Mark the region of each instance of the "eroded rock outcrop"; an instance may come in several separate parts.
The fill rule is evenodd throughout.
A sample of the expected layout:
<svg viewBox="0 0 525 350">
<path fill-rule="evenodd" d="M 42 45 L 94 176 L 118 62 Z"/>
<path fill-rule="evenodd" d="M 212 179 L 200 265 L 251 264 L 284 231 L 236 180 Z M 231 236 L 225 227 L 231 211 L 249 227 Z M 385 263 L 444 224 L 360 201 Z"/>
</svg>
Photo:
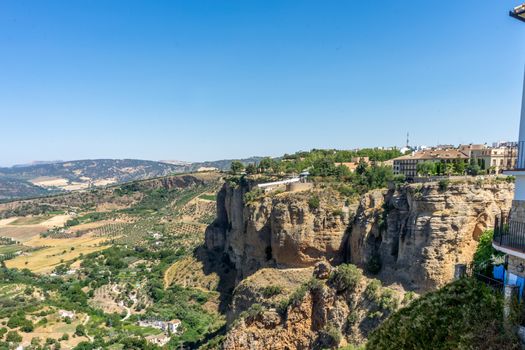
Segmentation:
<svg viewBox="0 0 525 350">
<path fill-rule="evenodd" d="M 237 284 L 230 307 L 230 321 L 236 320 L 224 341 L 223 349 L 317 349 L 335 347 L 331 342 L 336 334 L 341 336 L 341 345 L 348 343 L 360 344 L 390 311 L 394 293 L 400 301 L 405 290 L 423 292 L 435 289 L 451 281 L 455 263 L 470 263 L 482 232 L 493 225 L 495 216 L 510 209 L 514 184 L 500 179 L 474 180 L 468 181 L 403 185 L 383 190 L 375 190 L 363 195 L 355 206 L 350 205 L 335 189 L 317 187 L 305 192 L 264 194 L 255 197 L 245 194 L 253 188 L 249 181 L 236 185 L 226 184 L 219 193 L 217 203 L 218 217 L 206 232 L 206 247 L 226 255 L 237 269 Z M 334 267 L 343 262 L 355 264 L 390 287 L 385 297 L 382 287 L 377 288 L 378 283 L 364 277 L 354 287 L 341 290 L 332 279 Z M 287 300 L 294 300 L 283 310 L 282 303 Z M 306 288 L 305 294 L 292 292 L 294 285 L 297 291 Z M 314 278 L 305 284 L 306 272 Z M 281 287 L 275 295 L 271 293 L 274 287 Z"/>
<path fill-rule="evenodd" d="M 337 348 L 348 343 L 360 344 L 366 339 L 367 335 L 404 302 L 408 302 L 403 293 L 392 289 L 382 287 L 378 281 L 365 278 L 357 268 L 343 264 L 336 273 L 343 274 L 340 279 L 334 278 L 323 280 L 315 278 L 298 289 L 289 299 L 285 307 L 271 308 L 253 308 L 239 318 L 227 335 L 223 344 L 223 349 L 251 349 L 256 350 L 271 349 L 275 350 L 296 349 L 318 349 Z"/>
<path fill-rule="evenodd" d="M 514 184 L 498 180 L 474 181 L 468 182 L 452 182 L 448 184 L 431 183 L 406 185 L 396 189 L 371 191 L 361 198 L 348 242 L 347 260 L 361 266 L 372 265 L 380 271 L 379 277 L 384 281 L 404 283 L 405 288 L 425 291 L 435 289 L 452 280 L 455 263 L 470 263 L 482 232 L 493 225 L 495 216 L 510 209 Z"/>
<path fill-rule="evenodd" d="M 448 184 L 431 183 L 404 185 L 396 188 L 371 191 L 360 198 L 358 207 L 348 207 L 344 198 L 335 190 L 328 188 L 318 188 L 304 192 L 263 195 L 246 203 L 244 195 L 253 188 L 248 181 L 235 186 L 226 184 L 218 194 L 218 217 L 206 232 L 206 247 L 225 253 L 236 267 L 239 280 L 264 267 L 287 268 L 309 267 L 320 261 L 328 261 L 335 265 L 344 261 L 352 262 L 372 273 L 378 273 L 381 279 L 388 282 L 402 282 L 405 288 L 423 291 L 435 289 L 451 280 L 455 263 L 467 263 L 471 261 L 482 232 L 493 225 L 495 215 L 509 211 L 514 185 L 501 179 L 475 180 L 470 181 L 452 182 Z"/>
<path fill-rule="evenodd" d="M 206 232 L 206 244 L 208 248 L 223 251 L 235 265 L 241 279 L 264 267 L 291 268 L 310 267 L 319 261 L 326 260 L 338 265 L 344 257 L 342 250 L 346 247 L 343 241 L 350 222 L 351 212 L 345 205 L 345 199 L 336 191 L 329 189 L 316 189 L 304 192 L 282 193 L 262 196 L 249 202 L 245 201 L 245 195 L 251 188 L 249 183 L 234 186 L 226 183 L 218 195 L 218 217 Z"/>
</svg>

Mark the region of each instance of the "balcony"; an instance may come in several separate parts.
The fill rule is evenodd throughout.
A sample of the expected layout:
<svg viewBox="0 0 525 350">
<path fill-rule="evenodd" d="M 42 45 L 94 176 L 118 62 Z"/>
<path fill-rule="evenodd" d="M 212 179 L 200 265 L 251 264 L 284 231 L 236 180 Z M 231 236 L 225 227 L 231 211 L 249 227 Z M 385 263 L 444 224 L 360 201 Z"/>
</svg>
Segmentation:
<svg viewBox="0 0 525 350">
<path fill-rule="evenodd" d="M 496 217 L 494 230 L 493 245 L 495 249 L 508 253 L 508 250 L 520 253 L 525 253 L 525 223 L 515 221 L 503 216 L 501 217 Z"/>
</svg>

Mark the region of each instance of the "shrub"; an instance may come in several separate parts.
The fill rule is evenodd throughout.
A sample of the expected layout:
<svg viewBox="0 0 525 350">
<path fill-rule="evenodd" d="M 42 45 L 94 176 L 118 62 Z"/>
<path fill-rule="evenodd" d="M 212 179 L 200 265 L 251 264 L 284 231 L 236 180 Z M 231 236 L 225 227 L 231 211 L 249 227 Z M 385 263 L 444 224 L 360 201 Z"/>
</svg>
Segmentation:
<svg viewBox="0 0 525 350">
<path fill-rule="evenodd" d="M 323 287 L 324 283 L 320 280 L 314 277 L 312 277 L 306 284 L 307 289 L 312 292 L 320 291 Z"/>
<path fill-rule="evenodd" d="M 250 320 L 254 320 L 260 315 L 264 312 L 263 307 L 259 304 L 255 303 L 257 304 L 252 304 L 248 310 L 244 313 L 242 313 L 242 316 L 247 319 Z"/>
<path fill-rule="evenodd" d="M 366 299 L 370 300 L 368 301 L 378 302 L 380 294 L 380 290 L 382 286 L 381 282 L 376 279 L 372 279 L 368 284 L 365 290 L 364 294 Z"/>
<path fill-rule="evenodd" d="M 370 334 L 366 348 L 370 350 L 395 349 L 433 349 L 437 350 L 454 349 L 507 349 L 518 348 L 515 336 L 504 331 L 502 313 L 503 301 L 501 295 L 493 293 L 489 288 L 473 279 L 469 278 L 464 278 L 450 284 L 435 292 L 428 293 L 393 314 L 375 330 Z"/>
<path fill-rule="evenodd" d="M 333 211 L 332 214 L 333 216 L 337 216 L 342 217 L 344 216 L 344 214 L 343 210 L 339 209 L 337 209 Z"/>
<path fill-rule="evenodd" d="M 347 318 L 347 322 L 349 325 L 353 325 L 356 324 L 359 319 L 359 314 L 358 316 L 357 310 L 352 310 L 349 314 Z"/>
<path fill-rule="evenodd" d="M 75 226 L 80 224 L 80 223 L 79 219 L 75 218 L 74 219 L 70 219 L 67 221 L 66 222 L 64 226 L 67 227 Z"/>
<path fill-rule="evenodd" d="M 407 305 L 413 300 L 416 298 L 416 293 L 409 291 L 404 294 L 402 302 L 403 305 Z"/>
<path fill-rule="evenodd" d="M 292 293 L 292 295 L 287 299 L 282 300 L 277 307 L 277 311 L 282 314 L 286 313 L 289 306 L 295 307 L 299 306 L 308 292 L 313 291 L 317 291 L 321 289 L 323 285 L 323 282 L 315 278 L 312 278 L 307 282 L 302 285 Z"/>
<path fill-rule="evenodd" d="M 250 203 L 255 201 L 259 199 L 264 196 L 264 192 L 263 190 L 258 188 L 255 188 L 250 191 L 246 193 L 245 192 L 244 199 L 245 203 Z"/>
<path fill-rule="evenodd" d="M 380 271 L 382 267 L 382 263 L 380 255 L 378 253 L 374 253 L 370 258 L 366 264 L 366 269 L 369 273 L 374 274 L 378 274 Z"/>
<path fill-rule="evenodd" d="M 492 245 L 493 235 L 494 234 L 493 230 L 487 230 L 483 232 L 479 239 L 479 243 L 475 253 L 473 257 L 473 266 L 475 271 L 488 275 L 490 275 L 492 271 L 491 270 L 494 264 L 493 263 L 496 258 L 504 255 L 494 249 Z"/>
<path fill-rule="evenodd" d="M 29 320 L 25 320 L 25 322 L 21 325 L 20 330 L 26 333 L 28 333 L 33 332 L 34 328 L 34 323 Z"/>
<path fill-rule="evenodd" d="M 380 308 L 390 313 L 395 311 L 398 307 L 399 306 L 399 302 L 395 292 L 392 290 L 388 288 L 384 288 L 379 298 L 379 304 Z"/>
<path fill-rule="evenodd" d="M 364 345 L 356 345 L 350 344 L 341 348 L 338 349 L 340 350 L 365 350 L 366 348 L 366 346 Z"/>
<path fill-rule="evenodd" d="M 337 291 L 344 291 L 348 289 L 354 289 L 360 281 L 362 276 L 361 272 L 355 265 L 347 264 L 342 264 L 336 269 L 332 272 L 329 278 L 329 282 L 335 287 Z"/>
<path fill-rule="evenodd" d="M 370 311 L 372 312 L 368 313 L 367 318 L 372 319 L 370 320 L 382 318 L 383 317 L 383 313 L 381 311 L 377 310 L 375 311 Z"/>
<path fill-rule="evenodd" d="M 309 198 L 308 203 L 309 206 L 311 210 L 318 209 L 320 206 L 320 200 L 318 196 L 313 196 Z"/>
<path fill-rule="evenodd" d="M 282 287 L 278 286 L 270 285 L 272 286 L 268 286 L 264 287 L 261 291 L 261 294 L 266 298 L 270 298 L 274 296 L 278 295 L 282 293 Z"/>
<path fill-rule="evenodd" d="M 86 333 L 85 326 L 81 324 L 79 325 L 77 325 L 75 331 L 75 335 L 80 336 L 85 336 Z"/>
<path fill-rule="evenodd" d="M 449 188 L 450 182 L 450 180 L 446 179 L 441 179 L 438 184 L 440 192 L 441 191 L 445 191 Z"/>
<path fill-rule="evenodd" d="M 302 301 L 306 295 L 307 289 L 308 291 L 307 286 L 303 285 L 297 289 L 290 297 L 289 300 L 288 305 L 297 306 L 299 306 Z"/>
<path fill-rule="evenodd" d="M 330 348 L 332 349 L 338 347 L 341 341 L 342 337 L 342 335 L 339 329 L 333 325 L 332 324 L 328 324 L 324 329 L 320 331 L 319 339 L 321 344 L 322 348 Z"/>
<path fill-rule="evenodd" d="M 6 339 L 4 339 L 8 342 L 16 343 L 20 343 L 22 341 L 22 337 L 18 332 L 14 331 L 9 331 L 6 336 Z"/>
</svg>

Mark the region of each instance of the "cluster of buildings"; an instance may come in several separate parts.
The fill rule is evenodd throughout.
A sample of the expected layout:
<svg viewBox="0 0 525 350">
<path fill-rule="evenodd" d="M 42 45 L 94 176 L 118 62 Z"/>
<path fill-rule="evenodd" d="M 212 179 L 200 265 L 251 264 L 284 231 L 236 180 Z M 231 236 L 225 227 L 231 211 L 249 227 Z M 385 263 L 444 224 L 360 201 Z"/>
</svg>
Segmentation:
<svg viewBox="0 0 525 350">
<path fill-rule="evenodd" d="M 175 320 L 169 321 L 153 320 L 155 319 L 151 320 L 140 320 L 138 323 L 139 326 L 144 327 L 149 327 L 159 329 L 166 333 L 167 335 L 176 334 L 178 330 L 181 325 L 181 321 L 177 319 Z"/>
<path fill-rule="evenodd" d="M 418 165 L 425 162 L 444 163 L 456 163 L 461 162 L 466 164 L 477 164 L 481 170 L 489 174 L 499 174 L 506 170 L 515 169 L 518 155 L 518 146 L 516 142 L 500 142 L 489 146 L 485 144 L 478 144 L 460 145 L 458 148 L 451 145 L 443 145 L 430 148 L 425 148 L 413 151 L 409 150 L 407 154 L 392 160 L 392 165 L 394 174 L 401 175 L 408 177 L 414 177 L 418 176 Z"/>
</svg>

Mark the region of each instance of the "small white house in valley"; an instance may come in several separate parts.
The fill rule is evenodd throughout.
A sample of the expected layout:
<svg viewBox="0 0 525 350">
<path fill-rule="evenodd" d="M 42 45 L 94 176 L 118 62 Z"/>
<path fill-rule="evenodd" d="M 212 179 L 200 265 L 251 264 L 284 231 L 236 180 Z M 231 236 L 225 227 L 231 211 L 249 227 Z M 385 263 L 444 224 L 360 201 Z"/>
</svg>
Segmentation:
<svg viewBox="0 0 525 350">
<path fill-rule="evenodd" d="M 76 313 L 73 311 L 71 311 L 63 310 L 62 309 L 58 311 L 59 316 L 62 318 L 70 318 L 72 320 L 76 317 Z"/>
</svg>

